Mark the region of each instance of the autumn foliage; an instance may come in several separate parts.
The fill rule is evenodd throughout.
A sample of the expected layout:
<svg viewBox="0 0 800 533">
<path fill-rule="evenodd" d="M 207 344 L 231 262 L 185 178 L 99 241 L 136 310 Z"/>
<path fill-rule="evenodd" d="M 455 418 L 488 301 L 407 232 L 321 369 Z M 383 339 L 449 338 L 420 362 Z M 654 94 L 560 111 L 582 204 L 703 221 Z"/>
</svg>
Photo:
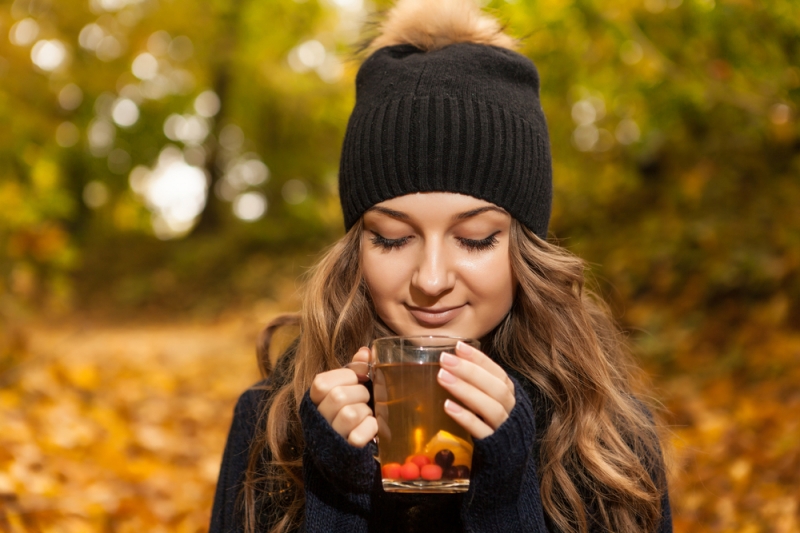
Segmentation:
<svg viewBox="0 0 800 533">
<path fill-rule="evenodd" d="M 336 184 L 339 150 L 354 96 L 353 79 L 360 59 L 352 45 L 370 32 L 369 15 L 391 4 L 388 0 L 196 0 L 17 0 L 0 4 L 0 532 L 205 532 L 220 458 L 235 399 L 258 378 L 253 347 L 260 327 L 280 310 L 297 310 L 297 278 L 342 231 Z M 484 3 L 521 42 L 520 48 L 538 67 L 553 154 L 554 195 L 551 237 L 587 261 L 592 283 L 612 308 L 652 384 L 644 392 L 665 406 L 661 414 L 672 450 L 670 483 L 676 532 L 797 533 L 800 527 L 800 17 L 797 0 L 492 0 Z"/>
</svg>

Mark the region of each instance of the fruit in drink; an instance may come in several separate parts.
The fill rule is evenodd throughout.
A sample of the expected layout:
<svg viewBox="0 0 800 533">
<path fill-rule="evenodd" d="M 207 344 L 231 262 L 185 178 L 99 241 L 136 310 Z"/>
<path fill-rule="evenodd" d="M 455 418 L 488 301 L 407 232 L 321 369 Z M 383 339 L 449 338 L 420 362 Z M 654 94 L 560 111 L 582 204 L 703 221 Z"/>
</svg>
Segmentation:
<svg viewBox="0 0 800 533">
<path fill-rule="evenodd" d="M 435 463 L 437 454 L 446 450 L 452 454 L 453 458 L 451 465 L 471 465 L 473 447 L 471 443 L 445 430 L 440 430 L 436 434 L 426 445 L 423 451 L 427 456 L 433 458 Z M 449 454 L 444 453 L 442 459 L 449 456 Z"/>
<path fill-rule="evenodd" d="M 437 452 L 434 457 L 434 463 L 445 469 L 453 465 L 455 458 L 453 452 L 448 449 L 444 449 Z"/>
<path fill-rule="evenodd" d="M 413 480 L 419 478 L 420 474 L 420 470 L 416 463 L 408 462 L 401 466 L 400 471 L 400 477 L 405 480 Z"/>
<path fill-rule="evenodd" d="M 399 463 L 390 463 L 382 466 L 382 477 L 386 479 L 396 479 L 400 478 L 400 474 L 401 466 Z"/>
<path fill-rule="evenodd" d="M 431 463 L 431 461 L 426 455 L 420 454 L 416 454 L 406 459 L 406 462 L 410 462 L 415 463 L 421 470 L 425 466 Z"/>
<path fill-rule="evenodd" d="M 429 464 L 422 467 L 420 473 L 421 477 L 426 480 L 438 480 L 442 478 L 443 470 L 439 465 L 433 464 Z"/>
</svg>

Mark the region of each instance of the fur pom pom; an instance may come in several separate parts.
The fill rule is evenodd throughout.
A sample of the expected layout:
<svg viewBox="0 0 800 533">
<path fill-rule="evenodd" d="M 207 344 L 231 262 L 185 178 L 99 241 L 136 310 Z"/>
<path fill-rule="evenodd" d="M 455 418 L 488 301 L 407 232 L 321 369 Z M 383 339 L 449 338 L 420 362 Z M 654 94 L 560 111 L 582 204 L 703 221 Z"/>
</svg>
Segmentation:
<svg viewBox="0 0 800 533">
<path fill-rule="evenodd" d="M 425 51 L 437 50 L 451 44 L 467 42 L 495 46 L 514 50 L 517 42 L 505 33 L 497 20 L 482 13 L 475 0 L 398 0 L 380 26 L 380 35 L 371 41 L 367 47 L 368 51 L 372 52 L 382 47 L 403 44 L 409 44 Z"/>
</svg>

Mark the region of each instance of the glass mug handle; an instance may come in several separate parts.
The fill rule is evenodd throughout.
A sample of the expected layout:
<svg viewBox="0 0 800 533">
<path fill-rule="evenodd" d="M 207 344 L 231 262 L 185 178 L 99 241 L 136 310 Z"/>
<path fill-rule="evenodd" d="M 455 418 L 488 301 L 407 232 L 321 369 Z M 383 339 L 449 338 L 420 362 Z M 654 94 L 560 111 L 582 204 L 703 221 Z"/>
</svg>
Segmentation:
<svg viewBox="0 0 800 533">
<path fill-rule="evenodd" d="M 372 364 L 365 362 L 351 362 L 344 365 L 343 368 L 348 368 L 356 373 L 359 383 L 366 383 L 372 379 Z M 378 441 L 378 437 L 376 436 L 371 440 L 377 447 Z M 378 460 L 377 454 L 374 459 Z"/>
</svg>

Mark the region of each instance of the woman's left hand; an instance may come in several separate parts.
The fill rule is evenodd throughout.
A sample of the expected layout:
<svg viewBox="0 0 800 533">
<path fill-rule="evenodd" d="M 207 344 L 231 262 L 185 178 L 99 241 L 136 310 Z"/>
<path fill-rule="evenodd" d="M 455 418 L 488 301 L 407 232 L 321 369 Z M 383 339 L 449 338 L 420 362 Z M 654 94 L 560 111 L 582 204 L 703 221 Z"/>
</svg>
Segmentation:
<svg viewBox="0 0 800 533">
<path fill-rule="evenodd" d="M 508 417 L 516 402 L 514 384 L 502 368 L 481 351 L 466 344 L 459 342 L 456 347 L 455 354 L 442 353 L 440 360 L 441 368 L 437 377 L 438 383 L 463 405 L 448 399 L 445 403 L 445 411 L 475 438 L 480 439 L 490 436 Z"/>
</svg>

